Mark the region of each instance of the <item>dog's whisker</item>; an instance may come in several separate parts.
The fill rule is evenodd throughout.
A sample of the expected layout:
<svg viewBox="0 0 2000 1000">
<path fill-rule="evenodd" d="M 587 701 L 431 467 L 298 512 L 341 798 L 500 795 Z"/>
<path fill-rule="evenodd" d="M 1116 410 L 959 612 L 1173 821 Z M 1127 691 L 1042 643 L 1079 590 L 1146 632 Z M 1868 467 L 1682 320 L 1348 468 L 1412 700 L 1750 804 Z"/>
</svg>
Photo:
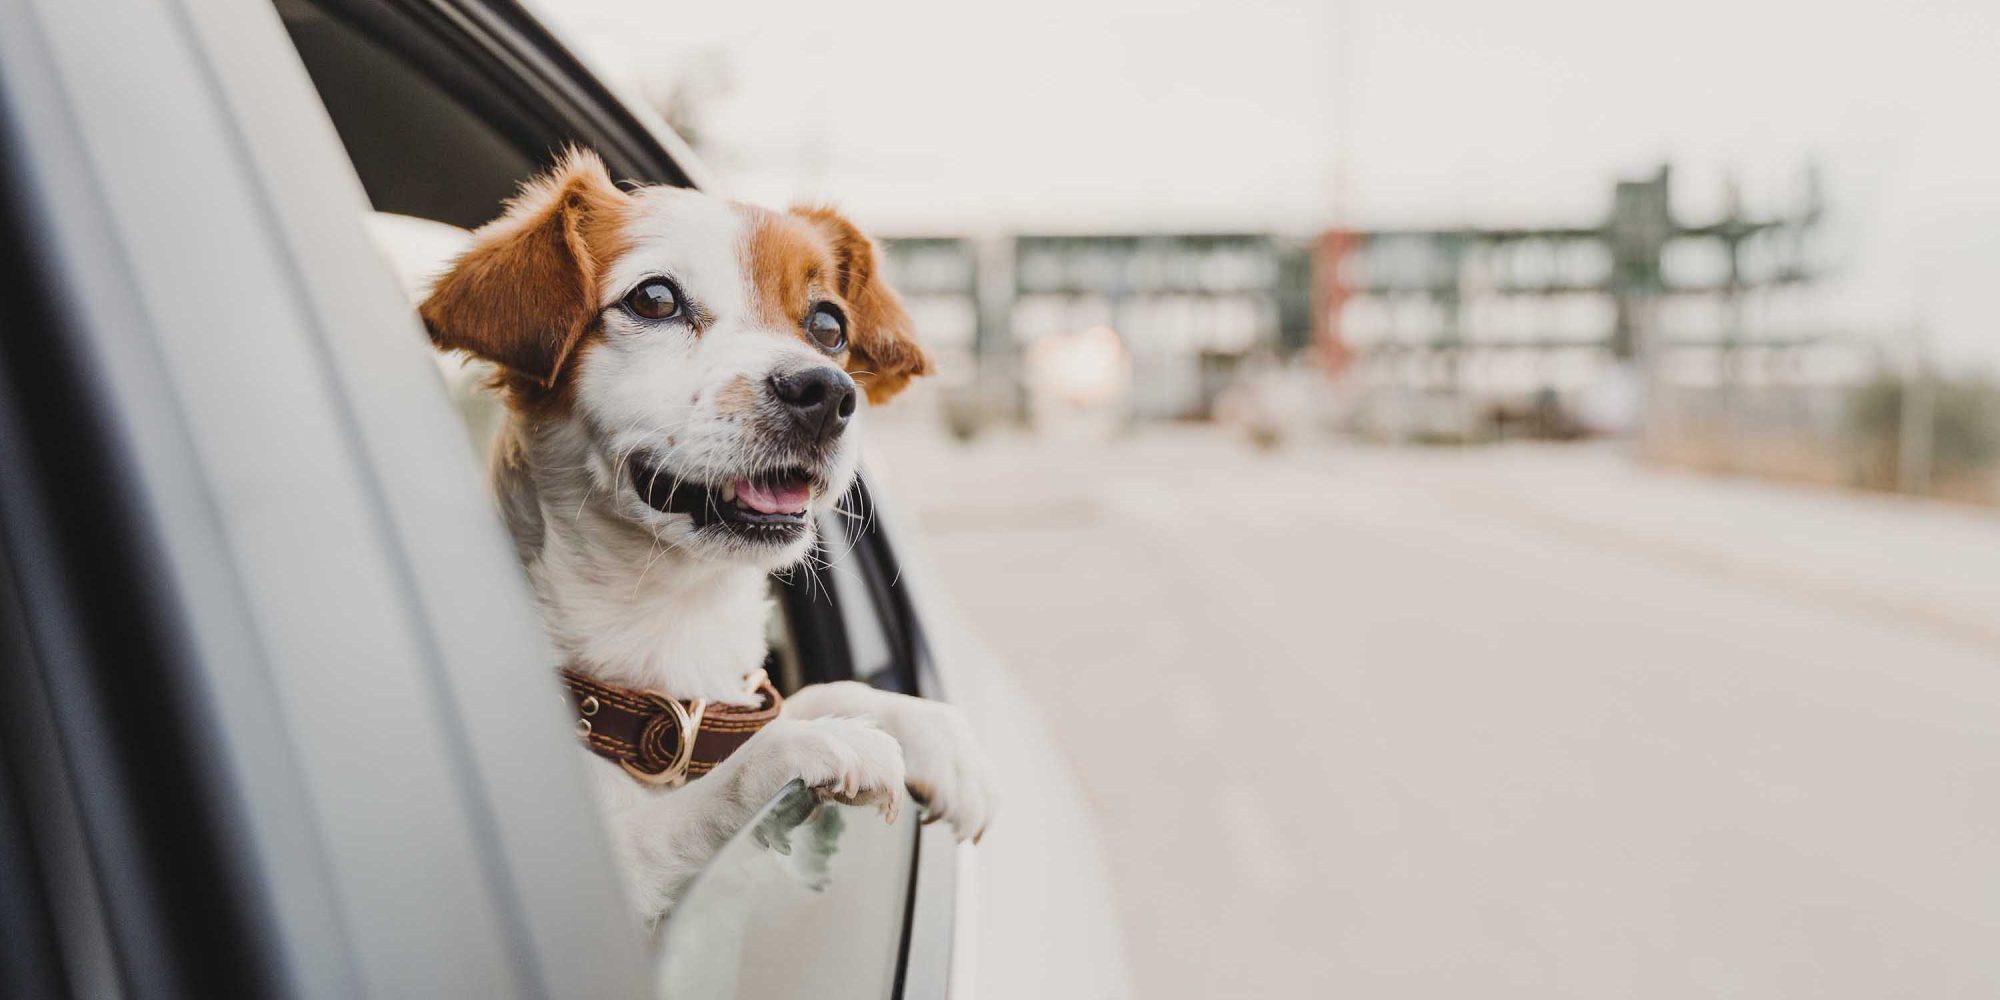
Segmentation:
<svg viewBox="0 0 2000 1000">
<path fill-rule="evenodd" d="M 802 560 L 796 567 L 804 571 L 807 595 L 809 601 L 814 598 L 815 585 L 819 582 L 815 570 L 808 561 Z"/>
<path fill-rule="evenodd" d="M 800 564 L 806 567 L 810 579 L 817 583 L 819 591 L 830 603 L 834 600 L 831 589 L 824 575 L 819 570 L 835 568 L 832 563 L 815 557 L 810 549 Z M 823 551 L 822 543 L 816 538 L 814 548 Z M 860 578 L 856 577 L 858 583 Z"/>
<path fill-rule="evenodd" d="M 636 599 L 647 576 L 665 550 L 656 536 L 653 541 L 652 552 L 638 577 L 634 583 L 631 594 L 628 599 Z"/>
<path fill-rule="evenodd" d="M 813 569 L 822 569 L 846 574 L 858 584 L 865 582 L 855 570 L 823 556 L 830 555 L 822 540 L 816 539 L 814 548 L 807 551 L 802 558 L 801 564 Z M 841 553 L 843 559 L 847 553 Z"/>
</svg>

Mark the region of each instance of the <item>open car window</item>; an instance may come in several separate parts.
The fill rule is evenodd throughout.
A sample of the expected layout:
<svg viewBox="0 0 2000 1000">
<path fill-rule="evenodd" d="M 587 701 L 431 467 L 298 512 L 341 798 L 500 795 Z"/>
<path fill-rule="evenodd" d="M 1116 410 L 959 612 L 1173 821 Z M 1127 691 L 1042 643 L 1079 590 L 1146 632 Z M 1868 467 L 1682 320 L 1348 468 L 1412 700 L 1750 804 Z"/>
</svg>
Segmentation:
<svg viewBox="0 0 2000 1000">
<path fill-rule="evenodd" d="M 372 0 L 273 0 L 372 205 L 367 228 L 413 302 L 464 243 L 467 231 L 495 217 L 521 182 L 552 163 L 561 147 L 574 143 L 598 149 L 617 176 L 655 183 L 685 183 L 686 177 L 634 127 L 624 130 L 600 107 L 578 107 L 574 89 L 530 73 L 523 60 L 484 54 L 463 21 L 438 15 L 444 4 Z M 902 606 L 892 593 L 896 572 L 860 540 L 871 531 L 874 515 L 865 488 L 858 486 L 820 526 L 821 544 L 805 565 L 774 578 L 775 617 L 769 630 L 778 662 L 774 677 L 783 692 L 817 681 L 856 678 L 891 690 L 916 691 L 914 657 Z M 439 363 L 470 437 L 482 451 L 501 417 L 497 401 L 480 389 L 489 367 L 464 358 L 444 357 Z"/>
<path fill-rule="evenodd" d="M 275 1 L 370 200 L 369 231 L 413 300 L 471 228 L 500 213 L 504 199 L 571 142 L 598 148 L 617 177 L 655 184 L 682 181 L 629 147 L 640 139 L 608 135 L 601 119 L 567 118 L 559 103 L 521 97 L 521 81 L 492 79 L 514 70 L 470 51 L 479 43 L 415 12 L 435 5 L 325 0 Z M 654 939 L 661 973 L 682 986 L 667 996 L 800 996 L 797 984 L 813 983 L 816 995 L 881 996 L 896 994 L 903 968 L 920 837 L 912 808 L 893 826 L 869 810 L 832 806 L 810 808 L 812 796 L 796 790 L 780 796 L 717 859 Z M 906 625 L 882 599 L 881 561 L 865 554 L 865 490 L 858 485 L 845 514 L 821 519 L 817 564 L 773 577 L 772 678 L 785 694 L 810 683 L 856 677 L 897 691 L 915 689 Z M 467 433 L 483 450 L 501 416 L 494 398 L 480 390 L 481 364 L 452 361 L 442 367 Z M 732 983 L 729 991 L 689 988 L 691 982 Z M 797 866 L 820 859 L 817 875 Z"/>
</svg>

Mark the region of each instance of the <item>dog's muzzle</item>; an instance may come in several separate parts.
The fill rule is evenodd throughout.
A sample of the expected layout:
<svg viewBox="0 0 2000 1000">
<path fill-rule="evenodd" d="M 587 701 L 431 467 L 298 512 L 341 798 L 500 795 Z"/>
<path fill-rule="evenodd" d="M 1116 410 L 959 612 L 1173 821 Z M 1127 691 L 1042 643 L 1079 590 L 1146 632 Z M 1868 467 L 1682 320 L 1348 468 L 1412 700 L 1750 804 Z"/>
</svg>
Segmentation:
<svg viewBox="0 0 2000 1000">
<path fill-rule="evenodd" d="M 802 371 L 772 375 L 768 381 L 772 397 L 777 400 L 785 415 L 791 431 L 803 445 L 821 450 L 842 433 L 857 408 L 858 390 L 850 375 L 839 369 L 821 364 Z"/>
<path fill-rule="evenodd" d="M 808 524 L 811 499 L 824 486 L 806 468 L 788 467 L 753 476 L 733 478 L 717 485 L 687 480 L 641 459 L 630 460 L 626 471 L 633 489 L 645 504 L 663 513 L 691 516 L 697 528 L 718 528 L 742 539 L 787 544 L 803 534 Z"/>
</svg>

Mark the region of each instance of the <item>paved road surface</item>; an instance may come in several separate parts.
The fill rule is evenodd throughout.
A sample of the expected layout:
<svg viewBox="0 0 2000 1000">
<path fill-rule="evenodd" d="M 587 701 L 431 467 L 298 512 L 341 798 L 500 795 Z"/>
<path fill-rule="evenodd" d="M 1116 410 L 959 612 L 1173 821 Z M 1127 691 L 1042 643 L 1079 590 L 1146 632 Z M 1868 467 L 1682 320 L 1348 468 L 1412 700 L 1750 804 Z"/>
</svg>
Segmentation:
<svg viewBox="0 0 2000 1000">
<path fill-rule="evenodd" d="M 882 434 L 896 495 L 929 535 L 930 560 L 961 606 L 1044 706 L 1083 783 L 1106 846 L 1141 997 L 2000 996 L 2000 519 L 1940 507 L 1639 471 L 1605 448 L 1400 451 L 1317 445 L 1258 455 L 1210 432 L 1153 432 L 1117 445 L 992 440 L 964 450 L 905 427 Z"/>
</svg>

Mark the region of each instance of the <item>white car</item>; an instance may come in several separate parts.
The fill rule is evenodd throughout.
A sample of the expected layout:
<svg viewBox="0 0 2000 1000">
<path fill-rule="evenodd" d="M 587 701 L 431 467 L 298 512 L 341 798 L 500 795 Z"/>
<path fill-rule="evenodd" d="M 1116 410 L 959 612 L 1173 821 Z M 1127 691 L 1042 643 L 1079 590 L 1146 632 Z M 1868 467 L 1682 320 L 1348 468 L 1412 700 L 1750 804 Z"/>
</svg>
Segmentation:
<svg viewBox="0 0 2000 1000">
<path fill-rule="evenodd" d="M 852 678 L 965 705 L 1000 767 L 1001 813 L 982 847 L 959 849 L 943 831 L 836 810 L 811 813 L 798 793 L 783 794 L 723 851 L 656 934 L 646 935 L 623 904 L 527 591 L 420 326 L 362 223 L 371 210 L 462 227 L 479 225 L 565 142 L 596 148 L 622 178 L 692 186 L 703 178 L 677 139 L 611 94 L 531 17 L 506 0 L 0 0 L 0 641 L 0 997 L 261 996 L 1094 997 L 1127 993 L 1109 894 L 1076 790 L 1031 710 L 927 595 L 889 516 L 823 525 L 838 571 L 773 581 L 783 613 L 772 628 L 786 684 Z"/>
</svg>

